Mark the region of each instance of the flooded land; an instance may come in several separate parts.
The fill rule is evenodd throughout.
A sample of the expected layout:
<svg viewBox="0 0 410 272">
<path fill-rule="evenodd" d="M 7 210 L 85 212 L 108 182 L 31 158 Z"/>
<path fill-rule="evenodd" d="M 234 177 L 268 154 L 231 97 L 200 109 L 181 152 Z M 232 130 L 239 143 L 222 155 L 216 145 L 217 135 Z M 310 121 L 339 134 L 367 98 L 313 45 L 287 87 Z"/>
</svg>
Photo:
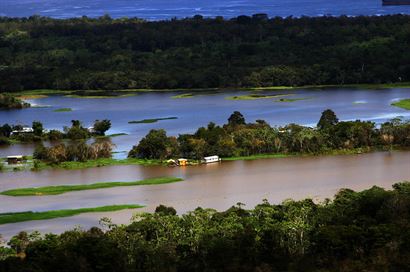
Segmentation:
<svg viewBox="0 0 410 272">
<path fill-rule="evenodd" d="M 89 227 L 98 224 L 99 219 L 104 216 L 112 218 L 115 223 L 127 223 L 134 212 L 145 211 L 151 212 L 160 204 L 172 206 L 180 213 L 192 210 L 199 206 L 222 210 L 240 202 L 252 207 L 265 199 L 277 204 L 287 198 L 301 199 L 309 197 L 319 201 L 332 196 L 341 188 L 364 189 L 374 185 L 389 188 L 394 183 L 410 179 L 410 151 L 393 151 L 354 155 L 293 157 L 247 161 L 225 161 L 215 164 L 181 167 L 125 165 L 73 170 L 52 169 L 37 172 L 25 171 L 0 173 L 0 191 L 19 188 L 121 181 L 133 181 L 159 177 L 183 177 L 183 182 L 167 184 L 112 188 L 64 193 L 60 195 L 17 197 L 0 195 L 0 213 L 10 212 L 41 211 L 82 208 L 121 204 L 138 204 L 146 206 L 141 209 L 102 213 L 88 213 L 65 218 L 0 225 L 0 233 L 7 238 L 22 230 L 39 230 L 43 232 L 61 232 L 76 226 Z M 405 119 L 410 116 L 410 112 L 400 108 L 391 106 L 392 102 L 409 97 L 410 89 L 392 89 L 367 90 L 336 89 L 332 90 L 281 90 L 256 92 L 262 99 L 232 100 L 228 97 L 249 95 L 249 91 L 238 92 L 230 91 L 179 96 L 188 92 L 140 93 L 130 97 L 98 99 L 71 98 L 58 95 L 28 101 L 33 104 L 49 107 L 42 107 L 0 112 L 0 123 L 12 123 L 29 124 L 36 119 L 42 121 L 46 129 L 60 129 L 74 119 L 81 119 L 86 127 L 97 119 L 110 119 L 113 125 L 108 134 L 127 133 L 111 139 L 116 145 L 116 157 L 123 158 L 128 150 L 152 128 L 164 128 L 172 135 L 191 132 L 211 121 L 222 125 L 233 110 L 240 110 L 249 122 L 264 118 L 273 126 L 295 123 L 314 126 L 325 108 L 332 108 L 341 120 L 368 120 L 379 123 L 401 115 Z M 0 157 L 15 154 L 32 155 L 33 145 L 13 145 L 0 149 Z M 128 124 L 133 120 L 154 120 L 155 122 Z M 53 112 L 58 108 L 71 108 L 73 111 Z M 276 95 L 290 100 L 279 101 Z"/>
<path fill-rule="evenodd" d="M 340 120 L 368 120 L 380 123 L 399 116 L 410 118 L 410 111 L 397 107 L 392 107 L 391 103 L 410 97 L 410 89 L 402 88 L 393 89 L 312 89 L 257 91 L 253 92 L 245 91 L 195 92 L 190 91 L 170 92 L 137 92 L 135 96 L 97 99 L 87 98 L 76 98 L 59 95 L 53 95 L 45 98 L 28 100 L 34 107 L 22 110 L 6 111 L 0 111 L 0 123 L 6 123 L 31 125 L 32 121 L 38 120 L 42 122 L 46 129 L 55 129 L 62 130 L 64 126 L 69 126 L 73 119 L 81 120 L 85 127 L 91 126 L 95 120 L 110 119 L 113 127 L 106 134 L 114 134 L 123 133 L 128 134 L 111 138 L 116 147 L 115 158 L 124 158 L 127 151 L 152 129 L 161 128 L 165 129 L 169 135 L 176 136 L 180 133 L 191 133 L 201 126 L 206 126 L 210 121 L 220 125 L 226 123 L 229 116 L 233 111 L 239 110 L 245 117 L 248 122 L 253 122 L 258 119 L 266 120 L 271 126 L 278 126 L 293 123 L 304 125 L 315 126 L 323 110 L 330 108 L 336 113 Z M 31 155 L 34 149 L 33 145 L 15 145 L 7 148 L 0 148 L 1 156 L 20 154 Z M 252 97 L 256 95 L 259 99 L 247 99 L 231 100 L 232 97 Z M 136 120 L 157 120 L 153 122 L 128 123 Z M 70 108 L 68 112 L 55 112 L 55 109 Z M 191 95 L 180 98 L 185 93 Z"/>
</svg>

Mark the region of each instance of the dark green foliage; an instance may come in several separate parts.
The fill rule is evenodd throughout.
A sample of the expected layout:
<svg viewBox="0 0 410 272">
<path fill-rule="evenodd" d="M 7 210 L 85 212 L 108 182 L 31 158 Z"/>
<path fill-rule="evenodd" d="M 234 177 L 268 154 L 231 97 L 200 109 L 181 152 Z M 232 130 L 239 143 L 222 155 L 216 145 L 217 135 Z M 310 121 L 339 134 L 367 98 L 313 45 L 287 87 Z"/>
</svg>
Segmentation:
<svg viewBox="0 0 410 272">
<path fill-rule="evenodd" d="M 172 147 L 175 139 L 167 136 L 165 130 L 161 129 L 157 130 L 152 130 L 148 131 L 150 132 L 140 141 L 138 145 L 133 147 L 131 151 L 129 152 L 128 157 L 138 158 L 157 159 L 164 159 L 175 153 Z"/>
<path fill-rule="evenodd" d="M 66 133 L 67 138 L 74 140 L 86 139 L 90 137 L 90 132 L 85 128 L 84 128 L 79 120 L 72 120 L 72 126 L 70 127 L 65 127 L 64 129 Z"/>
<path fill-rule="evenodd" d="M 28 18 L 0 18 L 0 79 L 2 91 L 14 91 L 31 89 L 104 90 L 143 88 L 195 88 L 258 86 L 282 86 L 366 83 L 384 83 L 410 81 L 409 15 L 396 15 L 392 16 L 293 18 L 274 18 L 261 20 L 256 17 L 241 16 L 229 20 L 188 18 L 188 19 L 148 22 L 137 19 L 104 19 L 79 18 L 59 20 L 35 16 Z"/>
<path fill-rule="evenodd" d="M 44 127 L 43 129 L 43 124 L 41 122 L 37 121 L 33 121 L 32 126 L 33 131 L 34 135 L 41 137 L 43 133 Z"/>
<path fill-rule="evenodd" d="M 20 109 L 30 107 L 30 103 L 26 103 L 19 99 L 9 94 L 3 93 L 5 94 L 0 94 L 0 109 Z M 0 91 L 2 90 L 1 88 Z M 1 64 L 1 60 L 0 62 Z M 0 72 L 1 74 L 1 70 Z"/>
<path fill-rule="evenodd" d="M 9 138 L 2 136 L 0 136 L 0 146 L 3 145 L 10 145 L 11 143 L 9 139 Z"/>
<path fill-rule="evenodd" d="M 93 144 L 89 145 L 83 141 L 74 141 L 69 144 L 61 143 L 50 147 L 46 147 L 42 144 L 37 145 L 34 151 L 33 155 L 33 159 L 40 160 L 46 162 L 50 164 L 57 164 L 62 162 L 73 161 L 77 161 L 84 162 L 88 160 L 93 160 L 101 158 L 110 158 L 111 156 L 113 144 L 107 140 L 94 142 Z"/>
<path fill-rule="evenodd" d="M 164 215 L 176 215 L 177 212 L 176 211 L 173 207 L 169 207 L 162 205 L 160 205 L 156 207 L 155 212 L 156 213 L 158 213 Z"/>
<path fill-rule="evenodd" d="M 4 124 L 4 125 L 0 127 L 0 136 L 7 137 L 7 138 L 11 136 L 10 135 L 12 131 L 12 127 L 8 124 Z"/>
<path fill-rule="evenodd" d="M 320 119 L 317 125 L 318 128 L 321 129 L 327 129 L 337 124 L 339 120 L 338 119 L 336 115 L 332 110 L 328 109 L 324 111 L 323 111 Z"/>
<path fill-rule="evenodd" d="M 179 217 L 173 208 L 160 205 L 154 214 L 142 214 L 127 226 L 109 225 L 106 233 L 95 227 L 87 231 L 78 230 L 68 231 L 58 236 L 50 234 L 40 237 L 36 234 L 21 233 L 10 240 L 11 251 L 0 247 L 0 271 L 88 271 L 92 272 L 107 271 L 133 272 L 144 271 L 330 271 L 410 271 L 410 239 L 410 182 L 404 182 L 393 185 L 394 190 L 389 191 L 376 187 L 360 192 L 344 189 L 337 193 L 333 201 L 317 204 L 309 199 L 298 201 L 288 200 L 278 205 L 270 204 L 267 200 L 250 210 L 244 209 L 244 205 L 240 203 L 223 212 L 200 208 Z M 23 258 L 15 259 L 16 253 Z"/>
<path fill-rule="evenodd" d="M 245 125 L 245 119 L 242 114 L 238 111 L 234 111 L 232 115 L 228 118 L 228 125 L 232 126 Z"/>
<path fill-rule="evenodd" d="M 12 139 L 18 142 L 25 143 L 40 142 L 44 140 L 57 141 L 64 139 L 77 140 L 85 140 L 93 136 L 104 136 L 106 131 L 111 127 L 111 121 L 106 119 L 104 120 L 96 120 L 92 129 L 84 128 L 79 120 L 71 120 L 72 126 L 70 127 L 64 127 L 64 132 L 57 130 L 51 130 L 47 132 L 45 131 L 42 123 L 38 121 L 33 121 L 32 126 L 33 132 L 17 132 L 23 129 L 23 125 L 15 125 L 11 127 L 9 124 L 5 124 L 2 126 L 0 126 L 0 145 L 10 144 Z M 10 133 L 14 130 L 18 131 L 13 134 Z"/>
<path fill-rule="evenodd" d="M 43 143 L 38 143 L 40 144 L 37 144 L 34 150 L 33 155 L 33 159 L 42 160 L 47 160 L 49 156 L 48 157 L 48 153 L 49 149 L 44 146 Z"/>
<path fill-rule="evenodd" d="M 55 141 L 60 140 L 64 138 L 64 134 L 60 131 L 56 130 L 50 130 L 48 134 L 47 135 L 48 139 L 51 141 Z"/>
<path fill-rule="evenodd" d="M 109 130 L 111 127 L 111 121 L 106 119 L 102 120 L 96 120 L 93 126 L 93 127 L 95 134 L 100 135 L 105 135 L 105 132 Z"/>
<path fill-rule="evenodd" d="M 201 160 L 204 156 L 217 155 L 224 157 L 236 157 L 278 153 L 283 154 L 299 154 L 303 153 L 314 154 L 343 153 L 369 151 L 373 149 L 379 149 L 386 150 L 394 146 L 401 148 L 410 147 L 410 122 L 394 119 L 381 125 L 381 129 L 376 128 L 375 123 L 368 121 L 347 121 L 339 122 L 334 112 L 330 110 L 325 110 L 322 115 L 317 128 L 306 127 L 295 124 L 290 124 L 283 127 L 272 127 L 266 122 L 262 120 L 246 124 L 245 119 L 241 113 L 236 111 L 229 117 L 228 124 L 221 127 L 212 122 L 206 127 L 201 127 L 193 134 L 180 134 L 175 142 L 175 137 L 167 137 L 165 130 L 153 130 L 130 151 L 129 157 L 134 157 L 152 159 L 158 159 L 175 158 L 179 156 L 191 159 Z"/>
</svg>

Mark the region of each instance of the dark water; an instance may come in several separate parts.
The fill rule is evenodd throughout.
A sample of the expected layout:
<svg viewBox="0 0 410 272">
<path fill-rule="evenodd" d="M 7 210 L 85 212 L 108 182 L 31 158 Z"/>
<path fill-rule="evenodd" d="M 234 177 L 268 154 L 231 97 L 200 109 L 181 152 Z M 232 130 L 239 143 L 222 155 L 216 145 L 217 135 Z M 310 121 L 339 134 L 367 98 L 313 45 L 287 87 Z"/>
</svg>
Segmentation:
<svg viewBox="0 0 410 272">
<path fill-rule="evenodd" d="M 257 13 L 266 13 L 270 16 L 294 16 L 351 15 L 375 15 L 405 13 L 410 14 L 410 6 L 382 6 L 382 0 L 227 0 L 223 1 L 218 0 L 98 0 L 0 0 L 0 16 L 8 16 L 17 17 L 30 16 L 35 14 L 57 18 L 64 18 L 84 16 L 97 17 L 108 13 L 113 17 L 138 17 L 150 20 L 168 19 L 174 17 L 185 17 L 200 14 L 207 17 L 222 16 L 229 18 L 244 14 L 249 15 Z"/>
<path fill-rule="evenodd" d="M 174 168 L 162 167 L 123 166 L 96 168 L 81 170 L 54 170 L 35 172 L 0 173 L 0 191 L 21 187 L 31 187 L 64 184 L 86 184 L 102 181 L 131 181 L 149 177 L 170 176 L 184 177 L 184 181 L 176 183 L 150 186 L 135 186 L 75 192 L 54 196 L 16 197 L 0 196 L 0 212 L 34 211 L 101 206 L 105 205 L 134 203 L 147 205 L 142 211 L 152 212 L 158 204 L 163 204 L 175 207 L 180 213 L 194 209 L 199 206 L 224 210 L 240 201 L 250 208 L 265 199 L 277 204 L 287 198 L 300 199 L 308 197 L 318 200 L 333 196 L 340 188 L 350 188 L 361 191 L 374 185 L 390 188 L 393 183 L 410 179 L 410 152 L 380 152 L 360 155 L 308 157 L 300 157 L 246 161 L 225 162 L 214 164 L 189 167 L 178 167 Z M 7 238 L 21 230 L 39 230 L 43 232 L 60 232 L 78 225 L 89 227 L 97 224 L 100 217 L 109 216 L 117 223 L 127 223 L 136 210 L 107 213 L 85 214 L 68 218 L 62 218 L 44 221 L 35 221 L 4 225 L 0 225 L 0 233 Z"/>
<path fill-rule="evenodd" d="M 410 112 L 390 105 L 393 101 L 410 97 L 410 89 L 359 90 L 345 89 L 330 89 L 328 90 L 294 90 L 259 92 L 256 93 L 272 95 L 279 94 L 286 94 L 290 96 L 277 98 L 253 100 L 226 100 L 227 97 L 250 94 L 247 92 L 227 91 L 210 95 L 201 95 L 191 98 L 175 99 L 171 97 L 179 93 L 141 93 L 132 97 L 101 99 L 84 99 L 56 96 L 28 101 L 33 104 L 46 105 L 50 108 L 32 108 L 20 110 L 0 111 L 0 124 L 6 123 L 31 125 L 32 121 L 38 120 L 44 123 L 45 128 L 62 130 L 63 126 L 70 125 L 71 120 L 78 119 L 83 121 L 84 126 L 88 127 L 97 119 L 111 119 L 112 127 L 107 133 L 126 133 L 130 135 L 116 137 L 112 139 L 116 146 L 116 151 L 127 151 L 153 128 L 165 128 L 169 135 L 177 135 L 181 133 L 191 133 L 201 126 L 205 126 L 211 121 L 220 125 L 224 124 L 231 113 L 236 110 L 241 111 L 249 123 L 259 119 L 267 120 L 273 127 L 291 123 L 314 126 L 319 119 L 322 111 L 328 108 L 333 109 L 341 120 L 353 120 L 357 119 L 368 120 L 380 123 L 398 116 L 410 118 Z M 18 154 L 32 155 L 33 145 L 15 145 L 7 148 L 0 148 L 0 157 Z M 161 121 L 150 124 L 128 124 L 128 121 L 161 117 L 175 117 L 179 119 Z M 281 98 L 300 98 L 307 99 L 294 102 L 274 102 Z M 56 109 L 65 107 L 72 108 L 73 112 L 53 112 Z M 116 158 L 125 157 L 127 153 L 116 153 Z"/>
</svg>

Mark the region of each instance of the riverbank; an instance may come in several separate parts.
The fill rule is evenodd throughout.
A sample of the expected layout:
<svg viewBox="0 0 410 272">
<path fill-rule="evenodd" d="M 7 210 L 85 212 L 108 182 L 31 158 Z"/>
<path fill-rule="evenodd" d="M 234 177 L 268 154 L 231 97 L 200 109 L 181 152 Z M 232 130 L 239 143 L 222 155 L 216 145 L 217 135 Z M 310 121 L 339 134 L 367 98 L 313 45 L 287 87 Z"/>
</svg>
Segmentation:
<svg viewBox="0 0 410 272">
<path fill-rule="evenodd" d="M 277 91 L 284 90 L 313 89 L 311 90 L 320 89 L 341 89 L 345 88 L 362 89 L 376 89 L 403 88 L 410 88 L 410 82 L 402 82 L 400 83 L 372 84 L 356 84 L 334 85 L 316 85 L 294 86 L 282 86 L 260 87 L 235 87 L 213 88 L 186 88 L 164 89 L 124 89 L 112 90 L 113 92 L 118 93 L 118 95 L 106 96 L 98 95 L 94 96 L 90 95 L 72 95 L 80 90 L 60 90 L 48 89 L 30 90 L 15 92 L 11 92 L 12 94 L 21 98 L 31 99 L 42 98 L 52 95 L 63 95 L 78 98 L 105 98 L 124 97 L 131 96 L 124 93 L 157 92 L 191 92 L 188 94 L 175 95 L 173 98 L 192 98 L 196 93 L 207 92 L 220 92 L 236 90 L 239 91 Z M 89 93 L 100 93 L 102 90 L 83 90 Z"/>
<path fill-rule="evenodd" d="M 128 165 L 153 166 L 168 166 L 167 162 L 159 160 L 129 158 L 125 159 L 101 158 L 103 159 L 92 160 L 81 162 L 78 161 L 64 162 L 57 164 L 49 164 L 40 161 L 34 162 L 30 160 L 26 165 L 18 165 L 15 167 L 4 167 L 3 171 L 9 168 L 14 171 L 23 171 L 25 170 L 38 171 L 54 169 L 73 170 L 77 170 L 109 166 Z M 278 158 L 299 157 L 329 156 L 348 155 L 360 154 L 387 151 L 383 148 L 357 148 L 353 149 L 331 150 L 317 154 L 309 153 L 287 153 L 259 154 L 244 156 L 222 157 L 221 161 L 241 161 L 254 160 Z M 405 151 L 405 149 L 394 147 L 391 151 Z M 187 165 L 198 165 L 199 163 L 195 161 L 195 163 Z"/>
<path fill-rule="evenodd" d="M 330 150 L 319 154 L 303 153 L 291 153 L 287 154 L 285 153 L 265 154 L 261 154 L 246 156 L 242 156 L 230 157 L 222 158 L 222 161 L 238 161 L 255 160 L 264 159 L 281 158 L 298 157 L 302 157 L 325 156 L 329 156 L 348 155 L 361 154 L 375 152 L 379 152 L 386 151 L 383 149 L 361 148 L 356 148 L 352 149 Z M 400 149 L 395 149 L 395 151 L 400 151 Z"/>
<path fill-rule="evenodd" d="M 170 177 L 164 177 L 160 178 L 155 178 L 142 180 L 138 181 L 124 182 L 102 182 L 90 184 L 72 185 L 51 186 L 31 188 L 21 188 L 4 191 L 0 193 L 2 195 L 13 196 L 17 197 L 24 196 L 33 196 L 52 195 L 56 195 L 63 194 L 68 192 L 101 189 L 117 187 L 132 186 L 151 185 L 155 185 L 173 183 L 182 181 L 184 180 L 180 178 Z"/>
<path fill-rule="evenodd" d="M 111 212 L 129 209 L 135 209 L 145 207 L 141 205 L 127 204 L 123 205 L 115 205 L 105 206 L 90 208 L 70 209 L 60 210 L 54 210 L 42 212 L 32 212 L 32 211 L 12 213 L 4 213 L 0 214 L 0 225 L 5 224 L 21 222 L 28 221 L 40 220 L 44 220 L 65 217 L 69 217 L 80 214 L 85 213 L 107 212 Z"/>
</svg>

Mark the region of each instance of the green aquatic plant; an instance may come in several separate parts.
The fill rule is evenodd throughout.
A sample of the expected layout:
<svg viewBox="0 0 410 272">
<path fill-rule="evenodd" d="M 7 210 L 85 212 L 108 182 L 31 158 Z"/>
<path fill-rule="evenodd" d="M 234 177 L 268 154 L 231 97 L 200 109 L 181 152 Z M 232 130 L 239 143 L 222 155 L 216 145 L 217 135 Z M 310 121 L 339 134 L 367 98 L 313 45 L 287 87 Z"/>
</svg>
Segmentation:
<svg viewBox="0 0 410 272">
<path fill-rule="evenodd" d="M 170 120 L 179 119 L 176 117 L 165 117 L 163 118 L 156 118 L 148 119 L 138 120 L 130 121 L 127 123 L 132 124 L 136 124 L 151 123 L 155 123 L 159 121 L 166 120 Z"/>
<path fill-rule="evenodd" d="M 72 108 L 58 108 L 60 109 L 55 109 L 54 112 L 71 112 L 72 110 Z"/>
<path fill-rule="evenodd" d="M 55 210 L 40 212 L 26 211 L 22 212 L 10 213 L 0 213 L 0 225 L 5 224 L 37 220 L 44 220 L 63 217 L 68 217 L 76 215 L 83 213 L 98 212 L 109 212 L 122 210 L 129 209 L 135 209 L 145 207 L 141 205 L 129 204 L 125 204 L 123 205 L 115 205 L 87 208 L 73 209 Z"/>
<path fill-rule="evenodd" d="M 53 195 L 57 195 L 69 192 L 77 191 L 90 190 L 109 188 L 118 187 L 130 186 L 151 185 L 155 185 L 171 183 L 182 181 L 184 179 L 172 177 L 162 177 L 160 178 L 154 178 L 137 181 L 123 182 L 103 182 L 90 184 L 72 185 L 48 186 L 44 187 L 28 188 L 21 188 L 4 191 L 0 193 L 0 194 L 10 196 L 32 196 Z"/>
<path fill-rule="evenodd" d="M 408 110 L 410 110 L 410 99 L 403 99 L 397 102 L 392 103 L 391 105 L 402 108 Z"/>
</svg>

